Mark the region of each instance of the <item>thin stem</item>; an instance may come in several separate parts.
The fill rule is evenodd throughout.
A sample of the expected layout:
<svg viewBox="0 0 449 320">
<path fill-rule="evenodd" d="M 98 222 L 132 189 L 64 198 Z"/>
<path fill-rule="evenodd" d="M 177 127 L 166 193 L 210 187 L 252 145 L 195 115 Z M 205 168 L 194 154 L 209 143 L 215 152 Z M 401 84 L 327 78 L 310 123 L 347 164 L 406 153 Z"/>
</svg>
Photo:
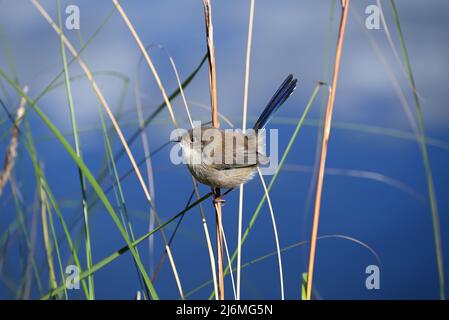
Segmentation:
<svg viewBox="0 0 449 320">
<path fill-rule="evenodd" d="M 64 37 L 62 26 L 62 19 L 60 9 L 60 0 L 57 1 L 58 18 L 60 33 L 60 47 L 64 70 L 64 77 L 67 97 L 72 125 L 72 130 L 74 139 L 75 149 L 77 156 L 82 159 L 82 157 L 79 139 L 78 130 L 74 108 L 71 89 L 70 76 L 67 61 L 63 37 Z M 89 269 L 92 267 L 92 257 L 89 226 L 88 209 L 87 200 L 86 183 L 85 178 L 80 168 L 78 168 L 82 198 L 82 204 L 84 221 L 85 243 L 86 257 L 87 265 Z M 89 290 L 88 300 L 92 300 L 95 298 L 93 277 L 89 276 L 88 280 Z"/>
<path fill-rule="evenodd" d="M 342 0 L 341 3 L 342 8 L 340 24 L 335 57 L 335 61 L 333 73 L 332 88 L 330 92 L 326 109 L 325 120 L 323 131 L 323 137 L 320 158 L 315 198 L 315 204 L 310 245 L 307 288 L 306 295 L 307 300 L 311 299 L 313 279 L 314 268 L 316 249 L 316 245 L 319 221 L 322 192 L 327 151 L 328 141 L 329 141 L 333 109 L 338 78 L 341 55 L 349 7 L 349 0 Z"/>
<path fill-rule="evenodd" d="M 145 48 L 133 26 L 120 4 L 117 0 L 112 0 L 115 6 L 120 14 L 135 40 L 139 47 L 154 77 L 163 96 L 165 104 L 169 110 L 170 116 L 175 128 L 179 128 L 178 127 L 173 111 L 170 101 L 171 97 L 178 95 L 175 92 L 172 96 L 168 97 L 164 88 L 162 84 L 159 76 Z M 200 210 L 205 231 L 206 237 L 209 253 L 211 260 L 216 261 L 211 250 L 211 245 L 206 220 L 200 204 Z M 198 67 L 191 76 L 185 82 L 186 85 L 199 70 L 204 60 L 203 59 Z M 197 188 L 196 183 L 192 175 L 191 176 L 197 198 L 199 194 Z M 162 104 L 155 112 L 154 115 L 156 115 L 163 106 Z M 145 125 L 153 118 L 150 116 L 145 123 Z M 130 143 L 137 136 L 133 135 L 130 139 Z M 139 179 L 143 184 L 143 180 L 139 174 Z M 213 266 L 212 271 L 213 275 L 215 271 Z M 125 151 L 128 146 L 124 144 Z M 176 273 L 176 269 L 172 270 Z M 144 183 L 143 186 L 146 190 Z M 155 216 L 157 220 L 157 215 L 155 215 Z M 183 86 L 181 86 L 181 90 Z"/>
<path fill-rule="evenodd" d="M 406 45 L 402 31 L 396 6 L 394 1 L 390 0 L 391 5 L 400 40 L 402 51 L 406 64 L 407 72 L 409 76 L 409 81 L 413 89 L 413 96 L 417 114 L 419 134 L 419 142 L 421 146 L 421 151 L 424 164 L 431 212 L 432 218 L 432 223 L 438 272 L 439 281 L 440 299 L 445 301 L 444 272 L 441 235 L 440 230 L 440 224 L 437 201 L 435 191 L 432 172 L 428 155 L 422 110 L 420 100 L 417 92 L 416 85 Z"/>
<path fill-rule="evenodd" d="M 254 8 L 255 0 L 251 0 L 250 5 L 249 23 L 248 30 L 247 50 L 246 55 L 245 77 L 244 92 L 243 112 L 242 119 L 242 131 L 246 132 L 247 112 L 248 94 L 250 67 L 250 58 L 252 42 L 253 21 L 254 17 Z M 237 256 L 237 295 L 236 299 L 240 301 L 241 283 L 241 254 L 243 219 L 243 207 L 244 189 L 244 185 L 242 184 L 239 189 L 239 201 L 238 224 L 238 233 Z"/>
<path fill-rule="evenodd" d="M 177 125 L 176 121 L 170 101 L 157 72 L 151 59 L 150 58 L 133 25 L 130 21 L 128 17 L 121 6 L 118 0 L 111 0 L 117 9 L 124 21 L 127 26 L 140 49 L 151 71 L 162 94 L 166 105 L 169 111 L 172 120 L 176 127 Z"/>
<path fill-rule="evenodd" d="M 10 178 L 12 172 L 14 167 L 17 156 L 17 151 L 19 140 L 18 138 L 19 134 L 19 127 L 25 113 L 26 100 L 22 97 L 20 101 L 15 120 L 11 118 L 13 122 L 12 136 L 8 147 L 6 153 L 3 168 L 0 172 L 0 196 L 5 185 Z M 25 93 L 28 91 L 28 87 L 25 86 L 23 89 Z"/>
<path fill-rule="evenodd" d="M 215 59 L 215 53 L 213 33 L 213 28 L 211 6 L 210 0 L 203 0 L 204 12 L 205 17 L 206 37 L 208 53 L 210 89 L 211 101 L 212 124 L 215 129 L 219 127 L 218 119 L 217 102 L 216 68 Z M 219 188 L 214 188 L 214 200 L 216 215 L 217 252 L 217 256 L 219 276 L 218 284 L 219 298 L 220 300 L 224 300 L 224 283 L 223 260 L 223 240 L 221 231 L 222 229 L 222 211 L 220 199 L 221 193 Z"/>
<path fill-rule="evenodd" d="M 48 266 L 50 282 L 52 289 L 57 288 L 57 284 L 54 265 L 53 263 L 52 252 L 48 228 L 47 213 L 47 201 L 45 191 L 41 183 L 38 183 L 38 190 L 40 199 L 40 203 L 41 221 L 43 235 L 45 251 L 46 255 L 46 259 Z"/>
<path fill-rule="evenodd" d="M 104 96 L 98 86 L 93 76 L 91 71 L 83 60 L 77 53 L 71 42 L 67 39 L 59 28 L 54 22 L 49 15 L 37 0 L 30 0 L 36 8 L 62 39 L 66 47 L 68 48 L 72 55 L 76 57 L 77 61 L 91 83 L 92 86 L 95 93 L 105 110 L 116 131 L 132 165 L 135 171 L 142 188 L 149 203 L 151 206 L 151 197 L 132 153 L 125 139 L 122 131 Z M 107 200 L 101 188 L 96 180 L 91 176 L 90 181 L 99 196 L 104 197 L 103 201 L 127 243 L 131 243 L 127 235 L 110 204 Z M 131 252 L 145 280 L 146 285 L 151 292 L 153 298 L 158 299 L 158 296 L 142 264 L 137 252 L 132 247 Z M 64 146 L 69 153 L 72 153 L 72 147 L 66 144 L 67 142 L 56 128 L 51 124 L 43 113 L 38 110 L 37 105 L 33 102 L 33 106 L 42 118 L 57 136 L 60 141 L 63 142 Z M 70 155 L 78 164 L 83 163 L 83 161 L 75 153 Z M 88 170 L 83 170 L 86 172 L 90 173 Z M 14 83 L 9 82 L 14 86 Z M 123 11 L 120 12 L 124 15 Z M 14 88 L 18 91 L 18 88 Z"/>
<path fill-rule="evenodd" d="M 271 216 L 274 233 L 276 244 L 277 253 L 279 270 L 280 283 L 281 291 L 281 299 L 283 300 L 285 299 L 284 290 L 283 270 L 282 265 L 281 251 L 278 234 L 275 218 L 274 212 L 269 194 L 269 192 L 260 169 L 261 168 L 257 168 L 260 179 L 263 187 L 269 208 L 270 214 Z"/>
<path fill-rule="evenodd" d="M 312 93 L 310 98 L 300 118 L 292 135 L 277 167 L 276 171 L 272 177 L 267 187 L 268 191 L 270 191 L 276 180 L 296 139 L 298 134 L 313 103 L 320 88 L 325 83 L 319 82 L 316 86 Z M 265 193 L 258 205 L 251 218 L 248 226 L 242 236 L 242 244 L 245 242 L 258 217 L 263 204 L 266 199 Z M 231 262 L 235 261 L 237 254 L 237 250 L 235 250 L 231 258 Z M 209 298 L 209 299 L 213 298 L 214 293 L 212 293 Z M 229 271 L 228 267 L 225 271 L 226 275 Z"/>
<path fill-rule="evenodd" d="M 224 229 L 223 230 L 223 225 L 221 230 L 223 237 L 223 239 L 224 247 L 228 264 L 228 268 L 230 269 L 230 273 L 232 288 L 233 288 L 234 300 L 236 300 L 236 288 L 233 274 L 232 269 L 232 265 L 228 247 Z"/>
<path fill-rule="evenodd" d="M 136 106 L 139 126 L 142 130 L 141 136 L 142 140 L 142 145 L 144 153 L 145 158 L 146 172 L 147 170 L 148 187 L 153 201 L 153 205 L 155 205 L 155 198 L 154 181 L 153 168 L 150 153 L 149 143 L 147 135 L 144 129 L 144 119 L 141 102 L 139 84 L 135 88 Z M 154 272 L 154 238 L 152 235 L 149 239 L 149 257 L 150 275 L 153 276 Z M 149 224 L 149 231 L 154 230 L 155 220 L 155 214 L 153 209 L 151 207 L 150 211 Z"/>
<path fill-rule="evenodd" d="M 116 251 L 112 254 L 95 264 L 91 270 L 86 270 L 80 273 L 79 278 L 81 280 L 85 279 L 89 274 L 96 272 L 116 259 L 129 250 L 133 251 L 136 247 L 150 236 L 157 232 L 185 214 L 187 212 L 203 201 L 210 197 L 213 194 L 211 193 L 206 194 L 174 216 L 157 227 L 148 233 L 140 237 L 136 240 L 130 243 Z M 64 290 L 65 284 L 63 285 L 42 297 L 41 296 L 41 300 L 46 300 Z"/>
</svg>

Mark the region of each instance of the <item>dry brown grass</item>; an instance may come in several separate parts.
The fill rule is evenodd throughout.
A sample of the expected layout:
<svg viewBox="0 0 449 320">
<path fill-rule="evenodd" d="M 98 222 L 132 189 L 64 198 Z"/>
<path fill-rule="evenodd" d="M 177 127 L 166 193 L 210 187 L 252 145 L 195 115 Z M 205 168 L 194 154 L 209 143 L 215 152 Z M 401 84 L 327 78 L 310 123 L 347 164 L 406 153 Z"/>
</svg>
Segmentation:
<svg viewBox="0 0 449 320">
<path fill-rule="evenodd" d="M 13 127 L 11 140 L 5 154 L 5 157 L 3 169 L 0 173 L 0 195 L 1 195 L 4 187 L 10 178 L 13 169 L 16 161 L 18 144 L 19 128 L 21 122 L 25 113 L 26 100 L 22 97 L 20 101 L 19 106 L 16 117 Z M 27 90 L 27 86 L 24 89 L 25 93 Z"/>
</svg>

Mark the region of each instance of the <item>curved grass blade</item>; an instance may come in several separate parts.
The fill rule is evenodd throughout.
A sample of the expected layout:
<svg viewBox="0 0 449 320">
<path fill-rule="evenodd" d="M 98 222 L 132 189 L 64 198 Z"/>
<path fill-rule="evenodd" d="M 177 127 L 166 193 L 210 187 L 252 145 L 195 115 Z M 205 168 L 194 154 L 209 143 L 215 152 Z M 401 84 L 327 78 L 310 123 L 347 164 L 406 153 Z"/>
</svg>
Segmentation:
<svg viewBox="0 0 449 320">
<path fill-rule="evenodd" d="M 328 235 L 319 236 L 317 240 L 332 239 L 340 239 L 350 241 L 355 243 L 367 249 L 373 256 L 376 260 L 377 264 L 381 266 L 382 262 L 377 252 L 364 242 L 355 238 L 349 236 L 338 234 Z M 242 264 L 241 269 L 246 268 L 251 266 L 257 263 L 276 256 L 278 254 L 277 250 L 269 253 L 256 258 L 244 264 Z M 308 239 L 303 241 L 297 242 L 282 248 L 281 248 L 280 252 L 283 253 L 291 250 L 305 245 L 309 243 Z M 195 293 L 204 288 L 212 284 L 212 280 L 210 280 L 205 282 L 186 293 L 186 298 L 190 297 Z M 236 266 L 233 271 L 237 270 Z M 226 272 L 225 275 L 229 275 Z"/>
<path fill-rule="evenodd" d="M 431 166 L 429 161 L 423 117 L 421 105 L 417 90 L 408 52 L 401 26 L 397 9 L 394 0 L 390 0 L 390 2 L 400 41 L 402 51 L 406 65 L 406 67 L 413 93 L 417 116 L 421 150 L 425 171 L 430 205 L 435 246 L 435 251 L 437 263 L 439 282 L 439 294 L 441 300 L 445 300 L 445 287 L 443 259 L 440 224 L 437 201 L 435 191 Z"/>
<path fill-rule="evenodd" d="M 104 205 L 109 214 L 118 228 L 120 233 L 128 245 L 131 246 L 131 242 L 117 215 L 98 182 L 82 160 L 77 155 L 75 151 L 58 129 L 45 114 L 41 110 L 34 101 L 30 99 L 14 81 L 10 79 L 3 69 L 0 69 L 0 74 L 17 92 L 21 96 L 25 98 L 28 104 L 29 104 L 59 141 L 81 170 Z M 138 255 L 134 248 L 130 246 L 130 250 L 144 278 L 146 285 L 150 291 L 152 298 L 157 299 L 159 298 Z"/>
<path fill-rule="evenodd" d="M 160 230 L 168 225 L 180 217 L 182 217 L 185 213 L 199 204 L 211 196 L 214 193 L 209 192 L 171 218 L 154 229 L 148 233 L 142 236 L 135 241 L 123 247 L 115 252 L 109 256 L 103 259 L 99 262 L 93 265 L 92 269 L 86 270 L 79 274 L 80 280 L 84 279 L 95 272 L 99 270 L 113 261 L 125 253 L 129 250 L 131 250 L 144 241 L 149 237 Z M 63 285 L 51 292 L 41 298 L 43 300 L 45 300 L 64 290 L 65 285 Z"/>
</svg>

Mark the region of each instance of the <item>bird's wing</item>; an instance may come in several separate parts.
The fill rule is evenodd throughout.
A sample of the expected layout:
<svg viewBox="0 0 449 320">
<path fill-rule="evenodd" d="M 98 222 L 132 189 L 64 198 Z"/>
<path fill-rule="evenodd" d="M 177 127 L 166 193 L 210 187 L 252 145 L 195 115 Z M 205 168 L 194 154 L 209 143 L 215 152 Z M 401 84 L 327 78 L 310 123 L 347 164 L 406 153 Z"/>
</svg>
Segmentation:
<svg viewBox="0 0 449 320">
<path fill-rule="evenodd" d="M 217 157 L 218 161 L 211 163 L 211 167 L 217 170 L 227 170 L 240 168 L 253 167 L 265 161 L 266 157 L 257 151 L 257 147 L 262 141 L 254 132 L 246 134 L 240 132 L 230 131 L 225 134 L 223 131 L 222 138 L 222 145 L 221 162 L 219 157 Z M 211 157 L 215 156 L 212 151 Z"/>
</svg>

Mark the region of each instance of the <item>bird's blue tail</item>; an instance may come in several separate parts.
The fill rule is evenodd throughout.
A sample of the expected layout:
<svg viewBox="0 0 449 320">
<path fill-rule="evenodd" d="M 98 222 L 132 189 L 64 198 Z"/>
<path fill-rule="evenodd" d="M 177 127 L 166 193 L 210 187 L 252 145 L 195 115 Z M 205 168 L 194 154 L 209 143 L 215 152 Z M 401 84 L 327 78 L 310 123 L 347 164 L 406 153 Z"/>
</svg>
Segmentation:
<svg viewBox="0 0 449 320">
<path fill-rule="evenodd" d="M 276 92 L 271 99 L 256 122 L 253 128 L 255 130 L 263 129 L 265 126 L 271 119 L 274 114 L 278 109 L 287 99 L 293 92 L 296 89 L 297 79 L 293 79 L 293 75 L 291 73 L 284 81 Z"/>
</svg>

